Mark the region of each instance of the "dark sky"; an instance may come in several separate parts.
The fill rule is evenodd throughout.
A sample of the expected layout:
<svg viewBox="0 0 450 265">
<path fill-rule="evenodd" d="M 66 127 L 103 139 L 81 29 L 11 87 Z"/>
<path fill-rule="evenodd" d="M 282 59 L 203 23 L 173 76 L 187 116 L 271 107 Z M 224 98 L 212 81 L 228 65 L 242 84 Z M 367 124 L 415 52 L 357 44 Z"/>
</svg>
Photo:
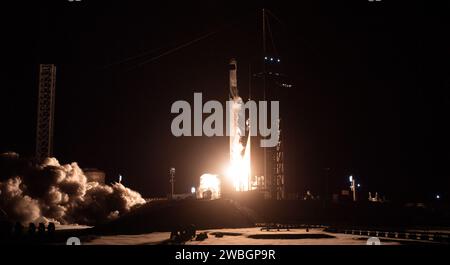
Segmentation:
<svg viewBox="0 0 450 265">
<path fill-rule="evenodd" d="M 228 94 L 228 59 L 236 57 L 239 65 L 238 82 L 241 91 L 248 91 L 248 65 L 261 57 L 261 8 L 266 7 L 282 21 L 270 18 L 275 45 L 283 61 L 282 66 L 295 86 L 282 92 L 281 102 L 286 159 L 286 176 L 290 191 L 323 193 L 328 179 L 329 190 L 338 190 L 346 185 L 348 173 L 357 176 L 364 188 L 384 194 L 391 198 L 399 197 L 422 199 L 437 193 L 449 194 L 450 147 L 448 126 L 449 94 L 448 26 L 446 22 L 450 9 L 448 4 L 432 5 L 422 1 L 406 1 L 394 6 L 391 0 L 373 4 L 367 1 L 279 1 L 245 5 L 239 2 L 161 1 L 125 1 L 105 2 L 84 0 L 79 3 L 66 1 L 31 3 L 1 9 L 10 16 L 2 16 L 3 65 L 8 69 L 2 72 L 0 151 L 14 150 L 24 156 L 32 156 L 34 152 L 37 96 L 37 71 L 39 63 L 57 63 L 55 134 L 55 156 L 63 163 L 76 161 L 83 167 L 97 167 L 106 171 L 112 182 L 120 172 L 126 184 L 148 196 L 163 196 L 167 188 L 167 169 L 173 165 L 177 170 L 177 192 L 187 192 L 203 172 L 223 173 L 228 156 L 228 139 L 224 137 L 193 137 L 175 138 L 170 131 L 170 123 L 175 116 L 170 113 L 171 104 L 178 99 L 193 102 L 193 92 L 203 92 L 204 101 L 211 99 L 226 101 Z M 189 46 L 152 61 L 148 59 L 211 32 L 215 34 Z"/>
</svg>

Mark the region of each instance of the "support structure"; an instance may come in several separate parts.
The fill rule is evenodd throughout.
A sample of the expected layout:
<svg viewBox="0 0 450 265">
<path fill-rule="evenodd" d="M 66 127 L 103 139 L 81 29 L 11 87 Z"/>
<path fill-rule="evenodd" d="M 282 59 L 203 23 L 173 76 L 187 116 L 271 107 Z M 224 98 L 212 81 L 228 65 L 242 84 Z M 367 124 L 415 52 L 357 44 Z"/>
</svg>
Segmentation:
<svg viewBox="0 0 450 265">
<path fill-rule="evenodd" d="M 174 195 L 174 188 L 175 176 L 175 172 L 176 172 L 175 168 L 171 167 L 173 168 L 170 168 L 169 173 L 170 177 L 169 175 L 169 181 L 171 184 L 171 188 L 170 199 L 173 199 Z"/>
<path fill-rule="evenodd" d="M 355 178 L 352 176 L 349 177 L 350 183 L 351 183 L 350 188 L 352 192 L 352 198 L 355 203 L 357 199 L 356 196 L 356 185 Z"/>
<path fill-rule="evenodd" d="M 262 12 L 262 43 L 263 47 L 262 66 L 262 71 L 260 76 L 262 80 L 262 97 L 264 101 L 279 100 L 281 89 L 285 89 L 286 85 L 284 80 L 285 74 L 283 74 L 281 66 L 281 60 L 278 54 L 270 28 L 270 23 L 268 15 L 271 11 L 263 9 Z M 285 199 L 284 157 L 281 124 L 281 120 L 278 120 L 279 139 L 277 144 L 275 147 L 263 148 L 264 170 L 264 174 L 267 185 L 268 193 L 270 199 L 277 200 Z M 271 40 L 271 46 L 267 46 L 268 36 Z"/>
<path fill-rule="evenodd" d="M 280 119 L 278 122 L 279 137 L 278 142 L 276 146 L 272 151 L 272 159 L 271 163 L 272 167 L 271 178 L 272 181 L 271 186 L 272 198 L 278 200 L 285 199 L 284 181 L 285 183 L 284 176 L 284 160 L 283 145 L 280 125 L 281 121 Z"/>
<path fill-rule="evenodd" d="M 36 141 L 36 159 L 40 161 L 53 155 L 53 141 L 54 119 L 55 97 L 56 68 L 55 64 L 40 64 L 39 75 L 39 88 L 38 101 L 37 118 Z"/>
</svg>

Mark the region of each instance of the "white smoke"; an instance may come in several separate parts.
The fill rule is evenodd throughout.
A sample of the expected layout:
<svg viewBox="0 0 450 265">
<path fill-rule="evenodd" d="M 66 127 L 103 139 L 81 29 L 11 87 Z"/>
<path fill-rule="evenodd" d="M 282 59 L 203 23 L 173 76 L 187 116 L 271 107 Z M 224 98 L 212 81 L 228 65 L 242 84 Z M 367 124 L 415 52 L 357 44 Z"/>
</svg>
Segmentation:
<svg viewBox="0 0 450 265">
<path fill-rule="evenodd" d="M 24 170 L 17 175 L 0 182 L 0 207 L 7 215 L 9 219 L 25 223 L 32 222 L 43 222 L 54 221 L 64 224 L 96 224 L 117 218 L 136 207 L 145 203 L 140 194 L 124 186 L 120 183 L 115 183 L 110 186 L 97 182 L 89 181 L 77 163 L 62 165 L 54 158 L 48 158 L 41 164 L 28 170 Z"/>
<path fill-rule="evenodd" d="M 22 180 L 18 177 L 14 177 L 4 182 L 0 182 L 0 206 L 4 212 L 8 214 L 8 217 L 14 220 L 31 221 L 40 218 L 40 210 L 38 201 L 24 194 L 22 187 Z"/>
</svg>

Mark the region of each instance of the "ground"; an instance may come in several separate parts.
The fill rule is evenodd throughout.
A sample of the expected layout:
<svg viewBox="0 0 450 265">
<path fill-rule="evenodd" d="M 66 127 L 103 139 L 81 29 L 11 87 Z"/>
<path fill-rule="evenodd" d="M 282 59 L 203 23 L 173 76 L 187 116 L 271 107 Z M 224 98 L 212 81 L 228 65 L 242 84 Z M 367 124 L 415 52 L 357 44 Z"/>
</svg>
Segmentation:
<svg viewBox="0 0 450 265">
<path fill-rule="evenodd" d="M 221 229 L 198 230 L 197 233 L 204 232 L 208 232 L 208 238 L 203 241 L 188 241 L 186 245 L 365 245 L 368 238 L 367 236 L 327 233 L 322 229 L 311 229 L 307 233 L 305 229 L 292 229 L 289 231 L 262 231 L 256 226 L 251 228 Z M 170 232 L 155 232 L 153 233 L 134 235 L 125 235 L 103 236 L 92 238 L 87 242 L 83 242 L 83 238 L 81 239 L 84 245 L 145 245 L 162 244 L 170 237 Z M 402 241 L 385 241 L 381 239 L 382 245 L 399 245 Z M 216 237 L 217 232 L 223 234 L 223 237 Z M 272 237 L 268 239 L 254 238 L 251 237 Z"/>
</svg>

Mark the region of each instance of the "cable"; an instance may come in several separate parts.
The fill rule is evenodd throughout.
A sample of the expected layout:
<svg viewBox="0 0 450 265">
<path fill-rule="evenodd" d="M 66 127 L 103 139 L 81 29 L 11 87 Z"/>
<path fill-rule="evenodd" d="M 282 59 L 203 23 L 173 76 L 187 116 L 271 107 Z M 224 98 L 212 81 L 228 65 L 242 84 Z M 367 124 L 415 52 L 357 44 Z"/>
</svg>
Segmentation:
<svg viewBox="0 0 450 265">
<path fill-rule="evenodd" d="M 181 49 L 189 46 L 195 43 L 207 38 L 212 35 L 216 34 L 219 31 L 214 31 L 200 37 L 186 43 L 174 48 L 167 51 L 161 54 L 151 58 L 142 62 L 137 65 L 139 67 L 143 65 L 158 59 L 166 55 L 168 55 Z"/>
<path fill-rule="evenodd" d="M 270 15 L 278 21 L 282 26 L 286 26 L 284 22 L 283 22 L 269 10 L 267 8 L 267 10 L 269 14 Z"/>
<path fill-rule="evenodd" d="M 104 69 L 109 67 L 126 63 L 133 60 L 138 59 L 142 57 L 144 57 L 153 53 L 157 51 L 162 49 L 162 47 L 158 47 L 160 48 L 156 48 L 149 51 L 144 52 L 140 54 L 126 58 L 120 61 L 115 62 L 108 64 L 103 67 Z"/>
<path fill-rule="evenodd" d="M 274 52 L 277 57 L 279 57 L 274 41 L 273 35 L 271 29 L 269 19 L 266 19 L 267 26 L 271 41 Z"/>
<path fill-rule="evenodd" d="M 217 29 L 213 31 L 203 35 L 197 38 L 167 51 L 159 54 L 141 62 L 137 64 L 131 66 L 131 70 L 136 67 L 139 67 L 143 65 L 158 59 L 164 56 L 168 55 L 181 49 L 189 46 L 195 43 L 205 39 L 213 35 L 237 24 L 240 21 L 236 21 L 226 25 L 222 25 L 221 28 Z M 156 49 L 150 50 L 134 56 L 129 57 L 117 62 L 111 63 L 103 67 L 103 69 L 113 66 L 122 64 L 145 57 L 163 48 L 158 48 Z"/>
</svg>

